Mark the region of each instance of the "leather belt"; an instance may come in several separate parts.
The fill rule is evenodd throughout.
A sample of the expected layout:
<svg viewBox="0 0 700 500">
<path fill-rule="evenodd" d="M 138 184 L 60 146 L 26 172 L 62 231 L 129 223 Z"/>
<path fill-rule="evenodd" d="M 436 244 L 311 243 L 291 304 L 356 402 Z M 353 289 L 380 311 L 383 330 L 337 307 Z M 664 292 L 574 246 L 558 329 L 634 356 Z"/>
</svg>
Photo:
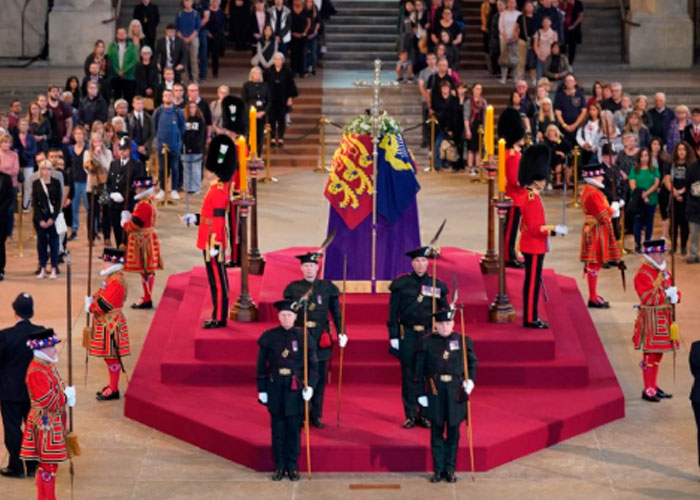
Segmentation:
<svg viewBox="0 0 700 500">
<path fill-rule="evenodd" d="M 421 325 L 405 325 L 406 327 L 411 329 L 416 332 L 424 332 L 426 328 L 425 326 Z"/>
<path fill-rule="evenodd" d="M 289 368 L 279 368 L 278 371 L 279 375 L 286 376 L 288 376 L 292 374 L 292 370 Z"/>
<path fill-rule="evenodd" d="M 442 374 L 437 376 L 441 382 L 450 382 L 453 380 L 453 376 L 448 374 Z"/>
<path fill-rule="evenodd" d="M 306 324 L 308 328 L 315 328 L 317 325 L 318 324 L 314 321 L 307 321 Z"/>
</svg>

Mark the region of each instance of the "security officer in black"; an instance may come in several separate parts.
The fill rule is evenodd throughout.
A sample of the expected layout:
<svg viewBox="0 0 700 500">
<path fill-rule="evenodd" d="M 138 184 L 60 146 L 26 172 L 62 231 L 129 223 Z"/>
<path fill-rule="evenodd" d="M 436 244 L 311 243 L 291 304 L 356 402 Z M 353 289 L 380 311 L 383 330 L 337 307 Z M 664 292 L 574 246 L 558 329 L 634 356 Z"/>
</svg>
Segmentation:
<svg viewBox="0 0 700 500">
<path fill-rule="evenodd" d="M 298 301 L 311 290 L 308 296 L 307 311 L 307 325 L 309 336 L 317 350 L 318 366 L 318 381 L 314 388 L 314 396 L 311 402 L 310 423 L 320 429 L 324 427 L 322 420 L 323 401 L 329 363 L 332 355 L 333 342 L 330 331 L 328 317 L 330 312 L 334 322 L 340 348 L 344 348 L 347 343 L 347 337 L 344 332 L 340 332 L 341 326 L 341 309 L 339 301 L 340 292 L 335 284 L 328 280 L 318 279 L 319 266 L 318 261 L 322 254 L 318 252 L 309 252 L 295 257 L 300 260 L 303 279 L 289 283 L 282 294 L 286 299 Z M 299 308 L 296 323 L 297 327 L 303 328 L 304 317 L 303 310 Z"/>
<path fill-rule="evenodd" d="M 461 334 L 453 332 L 455 310 L 447 309 L 435 314 L 437 332 L 423 339 L 421 348 L 416 357 L 416 374 L 423 390 L 422 394 L 418 399 L 419 404 L 427 409 L 431 425 L 431 450 L 433 457 L 434 473 L 430 480 L 433 484 L 444 478 L 447 482 L 456 482 L 455 469 L 459 438 L 459 426 L 466 416 L 466 403 L 473 388 L 477 370 L 477 361 L 471 339 L 466 336 L 467 350 L 468 380 L 464 378 L 463 342 Z"/>
<path fill-rule="evenodd" d="M 276 470 L 272 476 L 272 481 L 280 481 L 286 474 L 292 482 L 299 480 L 298 465 L 298 457 L 300 450 L 300 441 L 301 425 L 304 413 L 304 402 L 312 399 L 313 387 L 316 382 L 318 365 L 315 346 L 308 338 L 308 386 L 304 386 L 304 336 L 302 331 L 294 325 L 297 318 L 297 310 L 298 304 L 290 300 L 281 300 L 273 304 L 277 308 L 280 326 L 264 332 L 258 340 L 259 349 L 257 369 L 258 402 L 267 406 L 271 419 L 272 447 Z"/>
<path fill-rule="evenodd" d="M 429 334 L 432 327 L 432 307 L 433 295 L 436 300 L 436 311 L 447 308 L 448 287 L 441 281 L 437 280 L 433 291 L 433 278 L 428 273 L 429 259 L 435 257 L 435 250 L 427 245 L 408 252 L 405 254 L 412 259 L 413 272 L 399 277 L 390 284 L 391 295 L 390 299 L 388 327 L 390 340 L 390 353 L 400 359 L 402 376 L 402 398 L 406 420 L 402 426 L 407 429 L 418 425 L 427 428 L 430 424 L 421 414 L 417 404 L 417 397 L 422 393 L 415 374 L 416 353 L 420 346 L 421 337 Z"/>
</svg>

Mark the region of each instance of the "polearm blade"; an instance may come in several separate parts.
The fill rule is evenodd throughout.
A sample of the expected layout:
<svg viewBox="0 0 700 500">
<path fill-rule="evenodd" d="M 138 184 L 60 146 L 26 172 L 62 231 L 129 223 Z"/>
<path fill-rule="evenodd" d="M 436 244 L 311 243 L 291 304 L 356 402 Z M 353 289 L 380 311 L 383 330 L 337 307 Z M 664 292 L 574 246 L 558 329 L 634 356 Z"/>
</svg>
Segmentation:
<svg viewBox="0 0 700 500">
<path fill-rule="evenodd" d="M 337 232 L 337 229 L 338 228 L 334 227 L 331 232 L 326 238 L 321 245 L 319 252 L 322 252 L 331 244 L 335 237 Z"/>
<path fill-rule="evenodd" d="M 457 275 L 456 271 L 453 271 L 453 299 L 450 308 L 455 311 L 456 304 L 458 300 L 459 293 L 458 292 L 458 288 Z"/>
<path fill-rule="evenodd" d="M 437 242 L 446 224 L 447 219 L 445 218 L 431 241 L 430 240 L 429 246 L 433 247 Z"/>
</svg>

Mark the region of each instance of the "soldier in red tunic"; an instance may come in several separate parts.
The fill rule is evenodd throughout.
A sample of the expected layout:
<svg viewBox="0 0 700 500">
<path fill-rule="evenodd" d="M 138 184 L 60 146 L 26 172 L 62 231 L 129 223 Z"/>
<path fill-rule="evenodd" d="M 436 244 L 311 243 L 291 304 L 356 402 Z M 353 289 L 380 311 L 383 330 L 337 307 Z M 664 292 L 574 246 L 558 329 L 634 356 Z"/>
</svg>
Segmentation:
<svg viewBox="0 0 700 500">
<path fill-rule="evenodd" d="M 164 269 L 159 240 L 155 231 L 155 226 L 157 214 L 153 196 L 154 190 L 152 177 L 138 177 L 132 182 L 136 193 L 134 199 L 138 202 L 135 207 L 133 213 L 123 210 L 121 222 L 124 232 L 128 235 L 124 271 L 141 273 L 143 296 L 130 307 L 136 309 L 149 309 L 153 308 L 152 295 L 155 275 L 155 271 Z"/>
<path fill-rule="evenodd" d="M 26 381 L 31 403 L 31 409 L 26 421 L 20 456 L 24 461 L 39 461 L 36 472 L 37 500 L 55 500 L 55 478 L 59 463 L 66 461 L 68 457 L 66 442 L 66 405 L 73 407 L 75 403 L 75 388 L 66 386 L 59 376 L 56 366 L 58 357 L 55 345 L 59 342 L 52 329 L 42 329 L 29 335 L 28 345 L 33 351 L 34 357 L 28 368 Z"/>
<path fill-rule="evenodd" d="M 197 242 L 196 247 L 203 252 L 210 288 L 213 307 L 212 317 L 204 323 L 204 328 L 218 328 L 226 326 L 228 311 L 228 284 L 224 261 L 226 242 L 226 231 L 225 224 L 227 207 L 230 203 L 230 195 L 226 185 L 231 179 L 236 169 L 236 147 L 232 140 L 227 135 L 218 135 L 211 141 L 208 152 L 206 168 L 217 176 L 212 182 L 202 204 L 200 214 L 186 214 L 182 220 L 186 225 L 195 224 L 199 226 Z"/>
<path fill-rule="evenodd" d="M 110 383 L 97 393 L 97 400 L 102 401 L 119 399 L 120 395 L 118 386 L 120 373 L 123 369 L 122 357 L 130 355 L 129 335 L 126 321 L 122 309 L 127 293 L 125 278 L 122 272 L 124 260 L 124 251 L 111 248 L 105 248 L 102 257 L 104 264 L 100 274 L 104 279 L 102 287 L 91 297 L 85 297 L 85 311 L 94 315 L 89 348 L 90 355 L 103 358 L 108 368 Z"/>
<path fill-rule="evenodd" d="M 604 187 L 605 172 L 604 165 L 592 164 L 583 168 L 582 175 L 586 183 L 581 195 L 581 205 L 585 217 L 581 235 L 580 250 L 580 260 L 585 264 L 589 293 L 588 308 L 609 308 L 609 303 L 597 294 L 598 274 L 603 265 L 612 261 L 618 261 L 621 257 L 619 247 L 615 238 L 612 219 L 619 216 L 620 211 L 619 202 L 609 204 L 603 192 Z"/>
<path fill-rule="evenodd" d="M 518 174 L 521 157 L 521 147 L 525 132 L 522 118 L 519 112 L 513 108 L 507 108 L 501 113 L 498 123 L 498 135 L 506 141 L 506 189 L 505 194 L 513 200 L 514 204 L 506 214 L 505 255 L 506 267 L 517 268 L 524 268 L 523 263 L 517 258 L 516 247 L 518 228 L 521 216 L 521 206 L 525 192 L 518 182 Z"/>
<path fill-rule="evenodd" d="M 525 259 L 525 277 L 523 293 L 524 297 L 524 324 L 526 328 L 542 329 L 549 328 L 548 324 L 538 317 L 538 305 L 542 268 L 544 256 L 549 250 L 548 238 L 549 234 L 565 236 L 568 232 L 568 228 L 562 225 L 552 226 L 546 224 L 544 208 L 539 193 L 544 188 L 549 177 L 550 161 L 550 149 L 545 145 L 541 144 L 530 147 L 523 153 L 519 167 L 518 178 L 519 184 L 526 190 L 522 199 L 521 209 L 522 217 L 520 225 L 521 236 L 520 249 Z"/>
<path fill-rule="evenodd" d="M 669 398 L 673 396 L 666 393 L 657 386 L 657 378 L 659 366 L 664 352 L 674 352 L 679 346 L 673 323 L 672 306 L 680 301 L 680 292 L 672 283 L 672 276 L 666 269 L 665 255 L 665 239 L 647 241 L 643 243 L 643 256 L 645 261 L 635 275 L 634 285 L 641 302 L 634 328 L 633 342 L 636 349 L 644 352 L 641 364 L 644 383 L 642 399 L 652 402 L 658 402 L 663 398 Z"/>
</svg>

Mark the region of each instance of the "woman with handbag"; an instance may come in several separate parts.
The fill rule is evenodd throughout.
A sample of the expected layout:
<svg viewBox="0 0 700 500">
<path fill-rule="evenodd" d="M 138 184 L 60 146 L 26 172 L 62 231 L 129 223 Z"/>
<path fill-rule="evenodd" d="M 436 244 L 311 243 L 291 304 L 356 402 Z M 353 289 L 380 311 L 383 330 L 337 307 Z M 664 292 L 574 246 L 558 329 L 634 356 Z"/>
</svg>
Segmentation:
<svg viewBox="0 0 700 500">
<path fill-rule="evenodd" d="M 485 112 L 487 105 L 487 101 L 482 97 L 483 89 L 482 84 L 477 82 L 472 86 L 471 95 L 464 104 L 463 113 L 465 132 L 467 144 L 467 166 L 472 176 L 478 174 L 478 170 L 474 171 L 480 165 L 479 150 L 479 127 L 483 125 Z"/>
<path fill-rule="evenodd" d="M 48 160 L 44 160 L 39 167 L 39 179 L 35 180 L 32 186 L 32 202 L 34 210 L 33 220 L 37 236 L 37 248 L 41 270 L 37 276 L 38 280 L 46 278 L 47 246 L 50 250 L 51 266 L 50 279 L 56 279 L 58 265 L 59 239 L 57 229 L 57 218 L 64 216 L 61 212 L 61 190 L 60 183 L 51 176 L 52 165 Z"/>
<path fill-rule="evenodd" d="M 105 147 L 102 135 L 93 132 L 90 138 L 90 142 L 88 150 L 83 155 L 83 162 L 85 170 L 88 172 L 86 191 L 89 199 L 88 222 L 89 237 L 96 239 L 96 231 L 97 227 L 102 220 L 99 215 L 102 213 L 101 207 L 109 202 L 109 196 L 105 188 L 108 176 L 109 167 L 113 159 L 111 149 Z M 109 231 L 109 224 L 102 223 L 101 227 Z M 109 239 L 107 236 L 105 239 L 107 244 Z"/>
<path fill-rule="evenodd" d="M 527 0 L 523 6 L 523 11 L 517 21 L 519 29 L 518 38 L 518 61 L 516 75 L 516 79 L 524 79 L 525 75 L 525 70 L 529 72 L 533 85 L 536 86 L 536 57 L 533 46 L 533 38 L 536 32 L 536 26 L 534 14 L 534 6 L 532 0 Z"/>
<path fill-rule="evenodd" d="M 513 71 L 517 67 L 518 59 L 518 49 L 519 27 L 517 23 L 520 13 L 516 8 L 516 0 L 507 0 L 505 10 L 500 14 L 498 25 L 501 48 L 499 60 L 499 65 L 501 69 L 501 85 L 506 83 L 509 70 Z"/>
<path fill-rule="evenodd" d="M 536 33 L 534 39 L 534 48 L 537 58 L 536 75 L 537 79 L 541 78 L 544 74 L 545 63 L 550 55 L 552 44 L 558 41 L 558 33 L 551 27 L 552 23 L 550 17 L 544 17 L 542 20 L 542 26 Z"/>
</svg>

